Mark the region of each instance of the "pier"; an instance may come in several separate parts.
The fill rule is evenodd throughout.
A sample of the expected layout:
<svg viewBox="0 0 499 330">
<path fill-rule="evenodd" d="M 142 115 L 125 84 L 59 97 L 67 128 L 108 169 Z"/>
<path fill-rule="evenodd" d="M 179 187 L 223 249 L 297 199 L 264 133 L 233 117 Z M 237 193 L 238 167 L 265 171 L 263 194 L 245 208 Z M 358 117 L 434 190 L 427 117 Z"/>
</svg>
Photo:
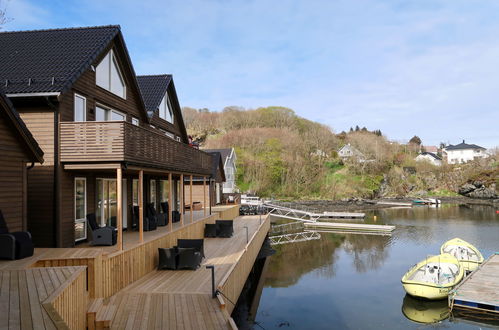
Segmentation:
<svg viewBox="0 0 499 330">
<path fill-rule="evenodd" d="M 343 223 L 321 222 L 317 222 L 313 223 L 305 223 L 304 225 L 306 229 L 320 229 L 341 231 L 348 232 L 367 232 L 365 233 L 374 232 L 392 232 L 395 228 L 395 226 L 387 225 L 375 225 L 365 224 Z"/>
<path fill-rule="evenodd" d="M 288 219 L 300 221 L 311 222 L 315 222 L 322 219 L 356 219 L 361 220 L 365 218 L 365 213 L 355 212 L 327 212 L 319 213 L 306 211 L 272 204 L 267 203 L 263 204 L 263 205 L 272 216 Z"/>
<path fill-rule="evenodd" d="M 499 317 L 499 253 L 496 252 L 485 261 L 479 268 L 474 271 L 460 283 L 457 287 L 453 289 L 449 295 L 449 305 L 451 309 L 460 309 L 472 311 L 478 313 L 492 313 Z"/>
</svg>

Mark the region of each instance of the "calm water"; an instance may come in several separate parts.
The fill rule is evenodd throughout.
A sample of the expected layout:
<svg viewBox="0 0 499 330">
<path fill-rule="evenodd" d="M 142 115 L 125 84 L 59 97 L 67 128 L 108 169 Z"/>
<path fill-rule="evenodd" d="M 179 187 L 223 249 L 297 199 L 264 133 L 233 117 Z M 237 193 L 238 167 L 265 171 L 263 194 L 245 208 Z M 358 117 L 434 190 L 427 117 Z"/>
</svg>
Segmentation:
<svg viewBox="0 0 499 330">
<path fill-rule="evenodd" d="M 319 240 L 276 246 L 277 253 L 270 259 L 264 279 L 264 287 L 255 321 L 265 329 L 285 328 L 304 329 L 417 329 L 435 328 L 474 329 L 492 327 L 474 323 L 455 317 L 449 319 L 445 301 L 429 303 L 406 297 L 400 282 L 401 277 L 410 267 L 430 254 L 438 254 L 440 246 L 444 241 L 456 237 L 464 239 L 477 246 L 485 257 L 499 250 L 499 217 L 491 207 L 469 207 L 445 205 L 441 208 L 416 207 L 409 209 L 387 209 L 368 213 L 367 223 L 373 223 L 373 215 L 377 216 L 377 223 L 393 224 L 397 227 L 391 236 L 383 236 L 322 233 Z M 444 318 L 440 322 L 429 324 L 416 323 L 407 317 L 417 318 L 422 314 L 417 311 L 426 310 L 424 317 Z M 254 329 L 262 329 L 255 325 Z"/>
</svg>

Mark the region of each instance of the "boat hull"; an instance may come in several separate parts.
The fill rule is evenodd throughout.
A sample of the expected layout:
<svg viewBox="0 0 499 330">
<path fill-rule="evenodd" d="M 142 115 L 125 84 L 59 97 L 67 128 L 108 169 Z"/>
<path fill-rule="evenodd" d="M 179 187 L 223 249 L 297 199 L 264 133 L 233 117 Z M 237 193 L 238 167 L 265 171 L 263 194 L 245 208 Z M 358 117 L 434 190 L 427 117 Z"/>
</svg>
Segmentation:
<svg viewBox="0 0 499 330">
<path fill-rule="evenodd" d="M 427 299 L 430 300 L 438 300 L 447 298 L 449 293 L 453 287 L 438 287 L 424 284 L 416 283 L 402 283 L 405 291 L 410 295 L 414 297 Z"/>
<path fill-rule="evenodd" d="M 483 256 L 477 248 L 471 244 L 459 238 L 455 238 L 446 242 L 442 245 L 440 249 L 441 253 L 448 253 L 456 257 L 460 264 L 466 272 L 471 272 L 477 269 L 484 260 Z M 459 253 L 458 249 L 459 247 L 462 251 L 466 250 L 470 252 L 463 253 Z"/>
</svg>

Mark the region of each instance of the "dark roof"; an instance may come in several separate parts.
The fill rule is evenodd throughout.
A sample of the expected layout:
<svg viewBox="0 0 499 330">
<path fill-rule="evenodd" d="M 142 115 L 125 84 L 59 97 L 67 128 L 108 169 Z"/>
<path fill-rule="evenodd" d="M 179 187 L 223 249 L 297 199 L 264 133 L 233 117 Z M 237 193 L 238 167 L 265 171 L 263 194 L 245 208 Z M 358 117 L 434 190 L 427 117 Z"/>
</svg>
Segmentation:
<svg viewBox="0 0 499 330">
<path fill-rule="evenodd" d="M 441 160 L 443 159 L 436 154 L 431 152 L 422 152 L 421 155 L 428 155 L 432 157 L 437 160 Z"/>
<path fill-rule="evenodd" d="M 0 68 L 0 82 L 6 94 L 25 93 L 58 92 L 64 92 L 92 64 L 113 38 L 120 34 L 120 27 L 116 25 L 105 26 L 42 30 L 6 32 L 0 32 Z"/>
<path fill-rule="evenodd" d="M 224 169 L 224 164 L 222 156 L 220 152 L 208 152 L 212 157 L 212 178 L 217 178 L 217 172 L 220 171 L 222 179 L 222 183 L 226 181 Z"/>
<path fill-rule="evenodd" d="M 232 149 L 230 148 L 226 148 L 224 149 L 204 149 L 204 151 L 210 153 L 214 152 L 218 152 L 220 153 L 222 157 L 223 162 L 224 166 L 227 159 L 230 155 L 232 151 Z"/>
<path fill-rule="evenodd" d="M 33 161 L 37 161 L 43 164 L 43 155 L 44 153 L 19 115 L 8 98 L 5 95 L 1 88 L 0 91 L 0 112 L 6 113 L 8 121 L 9 119 L 13 126 L 21 137 L 21 139 L 26 145 L 31 154 Z"/>
<path fill-rule="evenodd" d="M 137 80 L 139 87 L 141 93 L 144 101 L 145 107 L 149 115 L 152 116 L 152 113 L 158 109 L 170 83 L 172 76 L 167 74 L 163 74 L 161 75 L 151 75 L 137 76 Z"/>
<path fill-rule="evenodd" d="M 474 144 L 466 144 L 464 140 L 463 141 L 463 142 L 459 144 L 455 145 L 450 145 L 445 147 L 446 150 L 453 150 L 470 149 L 481 149 L 485 150 L 486 149 L 482 147 Z"/>
</svg>

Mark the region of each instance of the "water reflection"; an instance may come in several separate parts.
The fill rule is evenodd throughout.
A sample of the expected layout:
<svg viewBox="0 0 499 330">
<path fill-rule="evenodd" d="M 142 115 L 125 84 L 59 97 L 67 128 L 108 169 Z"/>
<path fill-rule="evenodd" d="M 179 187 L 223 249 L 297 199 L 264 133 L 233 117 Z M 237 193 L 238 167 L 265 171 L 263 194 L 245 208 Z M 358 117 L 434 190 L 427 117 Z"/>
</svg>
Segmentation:
<svg viewBox="0 0 499 330">
<path fill-rule="evenodd" d="M 402 311 L 403 315 L 408 319 L 415 322 L 420 323 L 429 324 L 439 322 L 449 317 L 450 313 L 447 300 L 428 301 L 416 299 L 408 295 L 403 298 Z"/>
<path fill-rule="evenodd" d="M 370 270 L 375 270 L 380 268 L 389 255 L 387 248 L 391 243 L 392 237 L 389 236 L 357 234 L 349 234 L 346 235 L 343 247 L 345 251 L 353 256 L 353 261 L 356 272 L 363 273 Z"/>
</svg>

